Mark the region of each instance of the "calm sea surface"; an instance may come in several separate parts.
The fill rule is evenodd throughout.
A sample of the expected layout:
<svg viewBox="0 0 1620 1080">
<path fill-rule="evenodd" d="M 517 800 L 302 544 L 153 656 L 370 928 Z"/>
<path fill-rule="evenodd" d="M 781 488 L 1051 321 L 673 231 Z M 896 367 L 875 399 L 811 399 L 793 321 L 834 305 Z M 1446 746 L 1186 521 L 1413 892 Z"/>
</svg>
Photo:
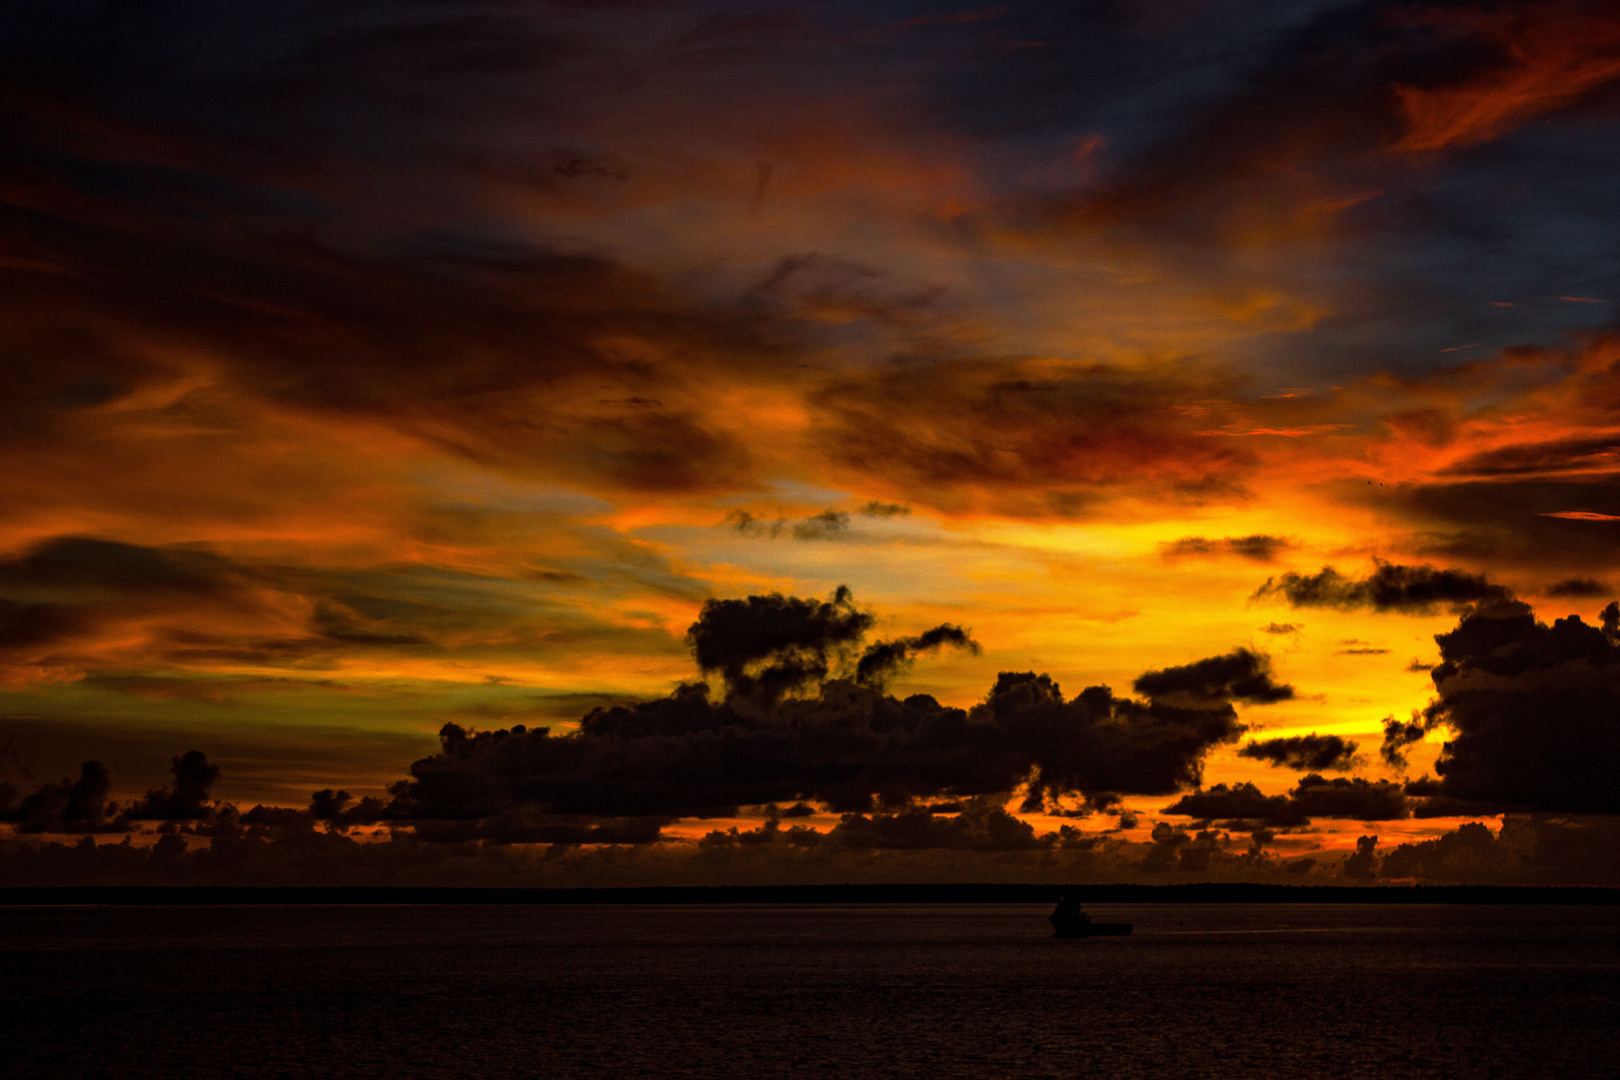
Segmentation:
<svg viewBox="0 0 1620 1080">
<path fill-rule="evenodd" d="M 1620 1078 L 1620 910 L 1602 907 L 1309 905 L 1121 905 L 1092 907 L 1095 918 L 1136 924 L 1129 938 L 1051 940 L 1044 906 L 762 906 L 472 906 L 0 908 L 0 1072 L 9 1078 L 369 1077 L 406 1078 L 605 1077 L 1234 1078 L 1325 1077 Z"/>
</svg>

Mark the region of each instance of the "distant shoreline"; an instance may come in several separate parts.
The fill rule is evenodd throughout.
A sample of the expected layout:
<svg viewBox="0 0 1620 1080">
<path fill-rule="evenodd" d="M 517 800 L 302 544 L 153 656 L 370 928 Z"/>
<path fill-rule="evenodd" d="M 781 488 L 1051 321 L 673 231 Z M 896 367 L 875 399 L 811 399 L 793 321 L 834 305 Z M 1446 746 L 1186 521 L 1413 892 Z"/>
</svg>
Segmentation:
<svg viewBox="0 0 1620 1080">
<path fill-rule="evenodd" d="M 900 884 L 888 885 L 671 886 L 605 888 L 286 887 L 0 887 L 0 906 L 81 905 L 409 905 L 524 904 L 946 904 L 1053 903 L 1061 886 L 1041 884 Z M 1164 885 L 1105 884 L 1080 886 L 1086 904 L 1196 903 L 1471 904 L 1620 905 L 1620 888 L 1596 887 L 1480 886 L 1309 886 L 1203 883 Z"/>
</svg>

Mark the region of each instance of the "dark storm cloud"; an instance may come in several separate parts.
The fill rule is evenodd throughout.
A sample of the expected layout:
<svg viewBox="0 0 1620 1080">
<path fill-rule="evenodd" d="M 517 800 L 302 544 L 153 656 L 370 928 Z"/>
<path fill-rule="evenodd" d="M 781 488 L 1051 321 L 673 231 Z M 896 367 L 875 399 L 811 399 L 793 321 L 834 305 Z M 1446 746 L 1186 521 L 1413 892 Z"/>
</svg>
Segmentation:
<svg viewBox="0 0 1620 1080">
<path fill-rule="evenodd" d="M 1232 556 L 1259 562 L 1273 562 L 1281 552 L 1295 546 L 1295 542 L 1286 538 L 1257 534 L 1244 537 L 1226 537 L 1215 539 L 1200 537 L 1190 537 L 1160 544 L 1161 555 L 1167 559 Z"/>
<path fill-rule="evenodd" d="M 755 314 L 683 301 L 646 271 L 570 246 L 566 252 L 440 223 L 489 213 L 491 175 L 519 187 L 535 156 L 547 157 L 546 185 L 626 184 L 627 170 L 605 151 L 501 146 L 503 125 L 559 131 L 554 86 L 583 78 L 580 35 L 548 28 L 538 12 L 410 1 L 384 9 L 340 2 L 317 10 L 260 5 L 234 19 L 217 18 L 202 5 L 178 4 L 135 21 L 115 5 L 23 5 L 1 47 L 14 140 L 5 166 L 7 255 L 0 263 L 9 350 L 0 371 L 0 408 L 10 438 L 58 433 L 81 413 L 185 373 L 185 364 L 155 359 L 148 343 L 163 340 L 222 364 L 229 384 L 294 407 L 372 417 L 459 455 L 639 492 L 748 485 L 748 452 L 682 398 L 683 370 L 780 357 L 780 345 Z"/>
<path fill-rule="evenodd" d="M 774 595 L 708 603 L 689 634 L 700 667 L 723 674 L 732 693 L 716 704 L 703 684 L 683 687 L 668 698 L 591 712 L 572 736 L 553 736 L 548 729 L 472 732 L 446 724 L 440 753 L 412 765 L 412 779 L 396 785 L 386 816 L 396 820 L 482 820 L 527 806 L 544 813 L 612 818 L 728 816 L 742 806 L 813 799 L 841 813 L 904 808 L 917 799 L 1005 794 L 1027 783 L 1031 808 L 1066 795 L 1165 794 L 1197 782 L 1205 753 L 1243 730 L 1231 702 L 1284 700 L 1292 690 L 1271 680 L 1264 657 L 1243 651 L 1145 675 L 1138 688 L 1148 701 L 1118 698 L 1105 686 L 1090 687 L 1069 701 L 1049 676 L 1003 672 L 983 703 L 970 711 L 942 706 L 926 694 L 900 700 L 857 682 L 826 678 L 837 651 L 857 645 L 872 621 L 842 588 L 826 602 Z M 866 655 L 872 668 L 925 648 L 971 640 L 949 624 L 902 642 L 881 643 Z M 822 681 L 814 697 L 782 697 L 784 687 Z"/>
<path fill-rule="evenodd" d="M 1265 796 L 1253 783 L 1218 784 L 1208 790 L 1189 793 L 1166 808 L 1163 813 L 1188 816 L 1203 820 L 1227 819 L 1236 822 L 1255 822 L 1278 827 L 1300 826 L 1315 818 L 1373 821 L 1401 819 L 1410 816 L 1411 808 L 1401 785 L 1386 781 L 1371 781 L 1358 777 L 1329 779 L 1312 772 L 1284 795 Z"/>
<path fill-rule="evenodd" d="M 1431 674 L 1439 695 L 1412 724 L 1386 724 L 1386 756 L 1398 756 L 1403 746 L 1418 737 L 1418 729 L 1448 728 L 1451 734 L 1436 763 L 1440 794 L 1451 799 L 1532 810 L 1608 813 L 1620 812 L 1620 680 L 1620 604 L 1605 608 L 1601 627 L 1592 626 L 1572 615 L 1548 625 L 1537 620 L 1528 605 L 1515 600 L 1482 605 L 1462 618 L 1455 629 L 1436 636 L 1442 658 Z"/>
<path fill-rule="evenodd" d="M 1441 606 L 1457 607 L 1482 601 L 1502 600 L 1511 595 L 1506 588 L 1488 581 L 1484 576 L 1454 569 L 1437 569 L 1428 565 L 1406 566 L 1377 561 L 1377 568 L 1369 577 L 1359 580 L 1348 578 L 1329 565 L 1313 576 L 1291 572 L 1269 579 L 1255 592 L 1252 599 L 1283 598 L 1294 608 L 1311 607 L 1347 609 L 1368 608 L 1381 612 L 1392 611 L 1417 614 L 1431 613 Z"/>
<path fill-rule="evenodd" d="M 1301 771 L 1318 771 L 1326 769 L 1346 771 L 1355 765 L 1358 744 L 1335 735 L 1312 734 L 1300 736 L 1251 741 L 1238 750 L 1238 755 Z"/>
</svg>

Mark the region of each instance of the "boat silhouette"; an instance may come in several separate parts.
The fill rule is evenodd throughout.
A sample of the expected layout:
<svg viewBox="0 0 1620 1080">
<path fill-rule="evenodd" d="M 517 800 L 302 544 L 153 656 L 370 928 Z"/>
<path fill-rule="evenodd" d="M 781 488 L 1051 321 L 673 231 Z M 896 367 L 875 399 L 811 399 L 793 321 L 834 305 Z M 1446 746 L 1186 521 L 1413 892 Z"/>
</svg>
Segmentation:
<svg viewBox="0 0 1620 1080">
<path fill-rule="evenodd" d="M 1132 923 L 1106 923 L 1094 922 L 1089 915 L 1081 909 L 1081 901 L 1078 889 L 1069 888 L 1061 892 L 1055 909 L 1049 917 L 1056 938 L 1080 938 L 1094 936 L 1123 936 L 1131 933 Z"/>
</svg>

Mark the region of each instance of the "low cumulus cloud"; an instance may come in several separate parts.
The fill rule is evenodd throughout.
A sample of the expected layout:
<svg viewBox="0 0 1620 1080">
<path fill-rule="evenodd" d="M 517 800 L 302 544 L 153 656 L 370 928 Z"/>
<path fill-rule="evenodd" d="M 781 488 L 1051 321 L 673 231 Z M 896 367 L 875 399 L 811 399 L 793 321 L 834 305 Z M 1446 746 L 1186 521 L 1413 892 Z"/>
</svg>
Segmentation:
<svg viewBox="0 0 1620 1080">
<path fill-rule="evenodd" d="M 220 767 L 209 762 L 204 752 L 193 750 L 174 758 L 172 764 L 173 782 L 169 787 L 152 790 L 128 808 L 127 815 L 134 820 L 186 820 L 206 817 L 210 811 L 209 800 L 211 789 L 220 776 Z"/>
<path fill-rule="evenodd" d="M 1319 771 L 1324 770 L 1347 771 L 1359 762 L 1356 752 L 1359 744 L 1335 735 L 1319 735 L 1314 732 L 1306 736 L 1284 737 L 1251 741 L 1238 750 L 1239 756 L 1301 771 Z"/>
<path fill-rule="evenodd" d="M 1310 773 L 1286 794 L 1266 796 L 1253 783 L 1223 784 L 1188 794 L 1166 808 L 1164 813 L 1191 817 L 1206 821 L 1225 819 L 1231 827 L 1245 827 L 1254 824 L 1282 827 L 1304 826 L 1314 818 L 1372 821 L 1403 819 L 1412 811 L 1402 785 L 1388 781 L 1370 781 L 1360 777 L 1325 778 L 1317 773 Z"/>
<path fill-rule="evenodd" d="M 1525 810 L 1620 813 L 1620 722 L 1620 604 L 1609 604 L 1597 627 L 1572 614 L 1549 625 L 1536 619 L 1528 604 L 1508 599 L 1468 612 L 1453 630 L 1436 636 L 1442 660 L 1430 673 L 1439 696 L 1410 721 L 1386 720 L 1384 750 L 1386 760 L 1399 763 L 1406 747 L 1437 727 L 1449 733 L 1436 764 L 1439 794 L 1451 799 Z"/>
<path fill-rule="evenodd" d="M 719 674 L 733 699 L 755 698 L 769 704 L 787 693 L 826 679 L 836 663 L 855 653 L 876 618 L 856 608 L 848 588 L 840 586 L 827 601 L 806 600 L 774 594 L 756 595 L 740 600 L 707 600 L 687 635 L 699 667 L 707 674 Z M 979 654 L 980 646 L 963 627 L 943 623 L 918 635 L 873 643 L 860 651 L 852 672 L 855 682 L 880 687 L 892 676 L 908 668 L 918 656 L 949 646 Z"/>
<path fill-rule="evenodd" d="M 1349 859 L 1329 852 L 1302 856 L 1264 850 L 1279 838 L 1275 830 L 1182 829 L 1160 821 L 1146 843 L 1064 828 L 1032 838 L 1017 817 L 971 804 L 954 818 L 917 810 L 845 816 L 829 833 L 788 825 L 785 812 L 753 829 L 716 830 L 696 843 L 549 845 L 434 842 L 405 829 L 375 838 L 322 829 L 304 811 L 224 808 L 212 821 L 183 826 L 152 844 L 133 844 L 85 835 L 72 842 L 0 836 L 0 869 L 7 881 L 35 885 L 306 885 L 571 887 L 596 886 L 1007 881 L 1051 883 L 1245 881 L 1298 885 L 1389 882 L 1602 885 L 1620 883 L 1620 818 L 1508 814 L 1498 831 L 1474 821 L 1434 838 L 1380 850 L 1375 836 L 1363 836 Z"/>
<path fill-rule="evenodd" d="M 1268 704 L 1290 699 L 1294 693 L 1292 686 L 1278 683 L 1272 678 L 1269 656 L 1244 648 L 1239 648 L 1225 655 L 1203 659 L 1187 665 L 1143 673 L 1132 685 L 1137 692 L 1155 699 L 1183 698 L 1200 702 L 1221 702 L 1235 700 L 1256 704 Z"/>
<path fill-rule="evenodd" d="M 172 758 L 171 771 L 174 778 L 170 785 L 152 790 L 122 806 L 108 798 L 113 786 L 110 770 L 101 761 L 85 761 L 78 779 L 45 784 L 24 796 L 10 782 L 0 782 L 0 822 L 14 823 L 22 833 L 64 832 L 81 833 L 129 832 L 143 822 L 193 822 L 210 818 L 221 808 L 211 801 L 211 791 L 221 772 L 218 766 L 208 761 L 204 752 L 192 750 Z"/>
<path fill-rule="evenodd" d="M 919 656 L 946 647 L 978 650 L 967 629 L 948 623 L 908 636 L 866 644 L 875 619 L 842 587 L 823 600 L 769 594 L 707 602 L 687 634 L 698 668 L 720 679 L 724 695 L 716 700 L 707 682 L 684 685 L 664 699 L 592 710 L 570 735 L 520 725 L 487 732 L 444 724 L 438 753 L 417 761 L 384 800 L 323 788 L 304 810 L 253 809 L 241 821 L 266 825 L 289 815 L 337 830 L 379 825 L 410 830 L 421 840 L 570 844 L 639 844 L 661 839 L 661 829 L 675 819 L 735 816 L 742 808 L 784 802 L 796 816 L 817 803 L 846 817 L 830 836 L 844 846 L 904 846 L 934 835 L 953 846 L 1027 846 L 1028 828 L 998 809 L 1008 796 L 1023 788 L 1027 812 L 1077 797 L 1089 812 L 1117 806 L 1122 795 L 1165 795 L 1197 785 L 1209 750 L 1235 740 L 1244 729 L 1233 703 L 1266 704 L 1289 699 L 1293 688 L 1274 680 L 1266 655 L 1246 649 L 1145 673 L 1133 683 L 1139 698 L 1118 696 L 1107 686 L 1090 686 L 1071 699 L 1045 674 L 1001 672 L 983 701 L 969 709 L 947 707 L 928 695 L 891 696 L 883 684 Z M 209 801 L 220 770 L 197 750 L 173 758 L 174 782 L 120 808 L 105 801 L 111 783 L 104 767 L 88 762 L 80 781 L 46 785 L 28 796 L 0 787 L 0 814 L 29 831 L 99 831 L 155 820 L 197 831 L 237 812 Z"/>
<path fill-rule="evenodd" d="M 932 850 L 1003 852 L 1051 848 L 1056 841 L 1052 833 L 1038 838 L 1032 825 L 1007 812 L 996 799 L 983 797 L 943 806 L 913 806 L 896 812 L 845 813 L 833 828 L 823 833 L 801 825 L 782 830 L 779 814 L 773 805 L 761 826 L 746 831 L 735 828 L 710 832 L 700 843 L 709 848 L 780 842 L 797 847 L 834 846 L 857 850 Z"/>
<path fill-rule="evenodd" d="M 1620 879 L 1620 819 L 1608 817 L 1506 813 L 1496 834 L 1482 821 L 1469 822 L 1431 839 L 1403 843 L 1388 851 L 1380 863 L 1379 874 L 1383 879 L 1455 884 L 1490 883 L 1610 885 Z"/>
<path fill-rule="evenodd" d="M 875 622 L 874 615 L 855 609 L 849 589 L 840 587 L 828 601 L 808 600 L 776 594 L 750 596 L 741 600 L 708 600 L 688 633 L 698 665 L 705 673 L 720 674 L 733 694 L 759 696 L 768 703 L 794 690 L 827 677 L 834 655 L 854 649 Z"/>
<path fill-rule="evenodd" d="M 1620 604 L 1610 603 L 1596 627 L 1575 615 L 1543 624 L 1526 603 L 1512 599 L 1478 603 L 1450 631 L 1435 636 L 1442 658 L 1430 671 L 1438 696 L 1407 719 L 1390 716 L 1383 721 L 1382 761 L 1404 771 L 1409 748 L 1438 730 L 1446 736 L 1434 766 L 1436 775 L 1399 783 L 1354 777 L 1327 780 L 1313 773 L 1287 794 L 1266 796 L 1252 784 L 1222 785 L 1187 795 L 1165 811 L 1208 820 L 1252 820 L 1274 825 L 1298 825 L 1316 817 L 1368 820 L 1523 812 L 1609 814 L 1620 812 L 1615 778 L 1620 772 Z M 1311 751 L 1349 753 L 1332 769 L 1353 763 L 1354 744 L 1335 746 L 1317 736 L 1292 747 L 1293 739 L 1249 744 L 1240 755 L 1308 766 Z"/>
<path fill-rule="evenodd" d="M 99 761 L 84 762 L 78 781 L 65 778 L 59 782 L 45 784 L 24 796 L 9 782 L 0 782 L 0 821 L 14 823 L 24 833 L 91 831 L 108 824 L 109 812 L 117 809 L 116 805 L 107 803 L 112 781 L 107 767 Z"/>
<path fill-rule="evenodd" d="M 947 645 L 973 647 L 966 630 L 950 625 L 857 651 L 873 621 L 842 588 L 823 601 L 773 595 L 709 602 L 689 633 L 699 667 L 722 676 L 726 697 L 716 702 L 706 684 L 685 685 L 665 699 L 593 711 L 572 735 L 554 736 L 546 728 L 472 732 L 447 724 L 440 753 L 412 765 L 412 778 L 395 786 L 387 815 L 398 820 L 474 820 L 529 806 L 549 813 L 613 818 L 729 816 L 745 805 L 815 801 L 843 814 L 905 808 L 920 799 L 1005 795 L 1024 785 L 1031 810 L 1066 795 L 1167 794 L 1198 782 L 1206 752 L 1243 731 L 1232 702 L 1265 703 L 1287 699 L 1293 689 L 1272 679 L 1266 657 L 1246 650 L 1144 674 L 1134 687 L 1146 700 L 1118 697 L 1106 686 L 1089 687 L 1070 700 L 1046 674 L 1003 672 L 982 703 L 969 710 L 943 706 L 927 694 L 898 699 L 881 691 L 880 680 L 920 652 Z M 854 667 L 852 679 L 833 676 L 841 656 Z M 818 682 L 813 694 L 788 696 Z"/>
<path fill-rule="evenodd" d="M 1394 768 L 1404 770 L 1407 765 L 1406 751 L 1408 747 L 1423 740 L 1429 729 L 1424 722 L 1420 712 L 1414 711 L 1412 718 L 1404 722 L 1391 715 L 1383 720 L 1383 739 L 1380 749 L 1380 755 L 1384 762 Z M 1424 665 L 1414 660 L 1407 670 L 1412 672 L 1433 670 L 1434 665 Z"/>
<path fill-rule="evenodd" d="M 1005 794 L 1028 782 L 1033 808 L 1044 798 L 1080 792 L 1168 793 L 1197 780 L 1206 751 L 1235 737 L 1242 728 L 1229 702 L 1191 709 L 1114 697 L 1106 687 L 1092 687 L 1070 701 L 1046 675 L 1003 673 L 983 704 L 970 711 L 943 706 L 925 694 L 900 700 L 851 681 L 829 680 L 814 697 L 780 699 L 766 712 L 710 699 L 704 685 L 688 686 L 667 699 L 592 713 L 574 736 L 554 737 L 547 730 L 471 733 L 447 725 L 440 753 L 412 765 L 412 779 L 396 786 L 389 814 L 397 818 L 484 818 L 525 802 L 556 812 L 600 816 L 724 817 L 748 805 L 811 799 L 839 812 L 868 812 L 875 806 L 903 807 L 916 798 Z"/>
<path fill-rule="evenodd" d="M 1511 595 L 1505 587 L 1489 582 L 1484 576 L 1454 569 L 1437 569 L 1428 565 L 1406 566 L 1376 560 L 1376 570 L 1364 579 L 1347 578 L 1330 565 L 1312 576 L 1291 572 L 1269 579 L 1251 596 L 1253 600 L 1281 598 L 1294 608 L 1368 609 L 1380 612 L 1430 614 L 1443 607 L 1456 609 L 1470 604 L 1508 599 Z"/>
<path fill-rule="evenodd" d="M 982 649 L 963 628 L 952 624 L 941 624 L 919 635 L 875 643 L 862 653 L 857 663 L 855 677 L 857 682 L 881 686 L 889 677 L 908 668 L 919 655 L 936 651 L 948 645 L 969 650 L 976 656 Z"/>
</svg>

